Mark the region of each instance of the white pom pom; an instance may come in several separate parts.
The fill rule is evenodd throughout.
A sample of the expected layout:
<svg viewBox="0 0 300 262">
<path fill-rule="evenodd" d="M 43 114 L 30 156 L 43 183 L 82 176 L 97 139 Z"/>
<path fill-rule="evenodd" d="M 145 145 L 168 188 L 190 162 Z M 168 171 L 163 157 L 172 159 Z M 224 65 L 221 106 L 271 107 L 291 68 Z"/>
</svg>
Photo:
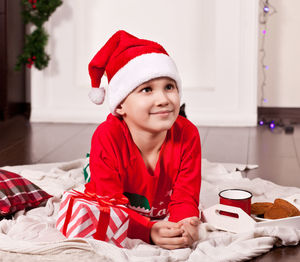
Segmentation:
<svg viewBox="0 0 300 262">
<path fill-rule="evenodd" d="M 105 90 L 102 86 L 101 88 L 92 88 L 89 93 L 88 95 L 91 101 L 94 103 L 98 105 L 102 104 L 104 102 L 105 94 Z"/>
</svg>

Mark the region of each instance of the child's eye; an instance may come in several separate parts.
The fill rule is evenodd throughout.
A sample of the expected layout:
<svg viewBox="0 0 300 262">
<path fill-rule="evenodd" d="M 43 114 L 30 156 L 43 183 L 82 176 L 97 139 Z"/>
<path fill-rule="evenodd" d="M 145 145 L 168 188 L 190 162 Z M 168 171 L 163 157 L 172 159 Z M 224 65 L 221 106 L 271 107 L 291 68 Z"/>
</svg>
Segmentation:
<svg viewBox="0 0 300 262">
<path fill-rule="evenodd" d="M 176 87 L 172 84 L 168 84 L 168 86 L 167 84 L 165 88 L 167 89 L 165 90 L 171 90 L 175 88 Z"/>
<path fill-rule="evenodd" d="M 146 87 L 141 90 L 141 91 L 145 93 L 151 92 L 152 91 L 151 87 Z"/>
</svg>

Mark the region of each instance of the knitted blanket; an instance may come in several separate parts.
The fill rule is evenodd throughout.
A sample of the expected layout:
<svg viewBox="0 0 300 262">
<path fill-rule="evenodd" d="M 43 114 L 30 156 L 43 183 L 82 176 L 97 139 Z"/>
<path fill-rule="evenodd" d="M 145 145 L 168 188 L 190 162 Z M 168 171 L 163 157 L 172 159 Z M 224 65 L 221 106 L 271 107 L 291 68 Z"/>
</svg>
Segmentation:
<svg viewBox="0 0 300 262">
<path fill-rule="evenodd" d="M 84 179 L 82 171 L 87 159 L 80 159 L 71 162 L 22 166 L 4 167 L 3 168 L 19 174 L 30 180 L 53 196 L 44 207 L 39 207 L 26 212 L 18 211 L 12 220 L 0 220 L 0 255 L 1 261 L 15 261 L 19 258 L 23 261 L 106 261 L 192 261 L 244 261 L 267 252 L 275 245 L 297 245 L 300 240 L 300 230 L 280 227 L 261 227 L 249 230 L 248 232 L 236 234 L 218 230 L 206 223 L 201 224 L 199 231 L 201 238 L 192 248 L 179 249 L 170 251 L 143 242 L 139 240 L 129 240 L 127 248 L 122 249 L 108 243 L 91 239 L 76 238 L 67 240 L 55 227 L 60 202 L 62 194 L 65 190 L 75 189 L 81 191 L 84 187 Z M 241 188 L 253 192 L 253 201 L 271 201 L 279 197 L 283 198 L 300 192 L 300 188 L 284 187 L 258 178 L 251 180 L 243 177 L 240 171 L 246 168 L 256 168 L 256 166 L 249 166 L 233 164 L 225 164 L 211 163 L 203 158 L 202 171 L 202 182 L 200 199 L 202 208 L 210 207 L 218 202 L 218 192 L 227 188 Z"/>
</svg>

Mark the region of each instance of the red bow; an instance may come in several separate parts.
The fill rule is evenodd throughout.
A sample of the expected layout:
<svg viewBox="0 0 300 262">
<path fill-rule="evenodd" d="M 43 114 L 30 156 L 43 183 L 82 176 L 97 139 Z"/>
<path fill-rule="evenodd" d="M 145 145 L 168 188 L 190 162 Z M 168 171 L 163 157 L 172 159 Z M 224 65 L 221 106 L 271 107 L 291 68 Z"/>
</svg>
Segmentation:
<svg viewBox="0 0 300 262">
<path fill-rule="evenodd" d="M 86 200 L 93 201 L 97 201 L 100 205 L 105 206 L 124 205 L 128 204 L 128 198 L 124 196 L 124 195 L 120 193 L 110 197 L 101 197 L 97 195 L 94 193 L 86 192 L 84 193 L 74 190 L 71 191 L 76 193 L 75 199 L 76 198 L 82 198 Z"/>
</svg>

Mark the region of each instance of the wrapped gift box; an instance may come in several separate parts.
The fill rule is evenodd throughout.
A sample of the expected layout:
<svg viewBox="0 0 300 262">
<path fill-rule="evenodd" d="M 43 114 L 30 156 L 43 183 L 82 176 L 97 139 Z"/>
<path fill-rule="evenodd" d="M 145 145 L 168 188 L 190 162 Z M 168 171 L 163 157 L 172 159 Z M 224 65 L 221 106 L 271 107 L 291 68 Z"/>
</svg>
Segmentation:
<svg viewBox="0 0 300 262">
<path fill-rule="evenodd" d="M 96 197 L 95 195 L 85 194 L 72 190 L 64 193 L 61 204 L 56 225 L 57 228 L 68 238 L 82 237 L 87 238 L 92 238 L 112 243 L 120 247 L 124 247 L 126 242 L 129 220 L 128 208 L 123 205 L 127 203 L 127 198 L 122 197 L 110 199 Z"/>
</svg>

